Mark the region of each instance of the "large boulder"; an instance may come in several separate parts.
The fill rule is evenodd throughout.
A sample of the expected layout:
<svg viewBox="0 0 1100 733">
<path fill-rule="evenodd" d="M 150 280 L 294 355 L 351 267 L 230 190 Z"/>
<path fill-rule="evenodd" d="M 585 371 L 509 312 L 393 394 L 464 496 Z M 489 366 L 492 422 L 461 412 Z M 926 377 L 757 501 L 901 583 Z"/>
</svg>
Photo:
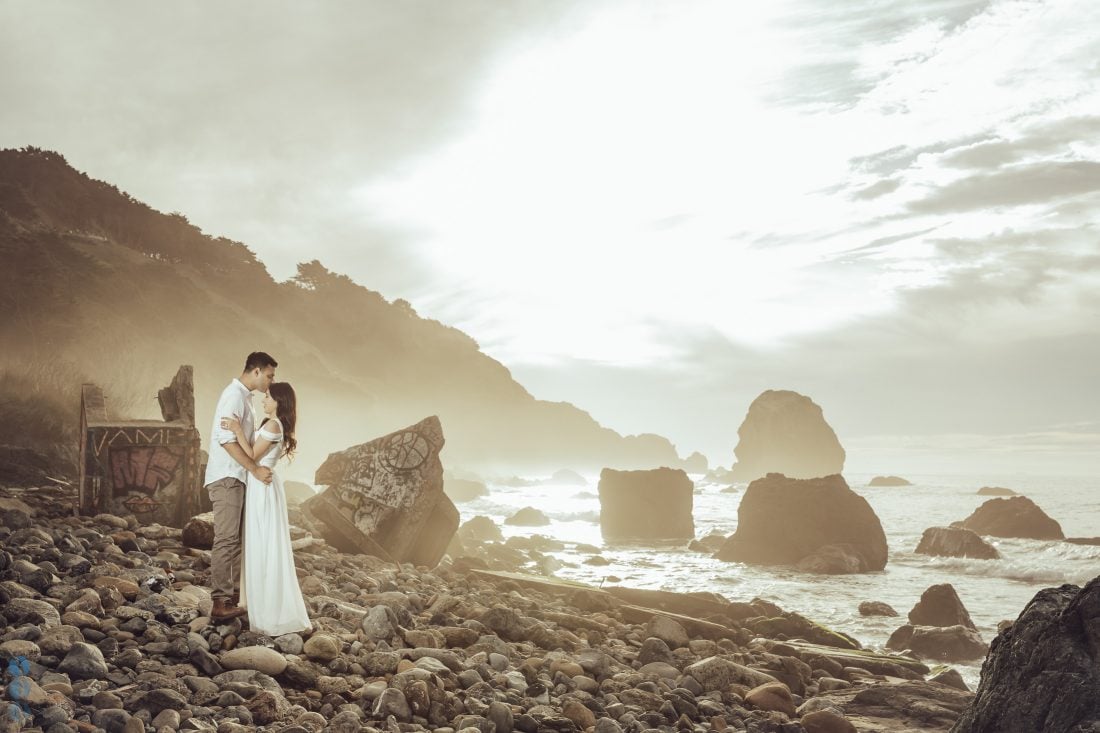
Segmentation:
<svg viewBox="0 0 1100 733">
<path fill-rule="evenodd" d="M 939 626 L 944 627 L 956 625 L 961 625 L 974 630 L 977 629 L 952 584 L 939 584 L 928 587 L 908 615 L 909 622 L 914 625 L 923 626 Z"/>
<path fill-rule="evenodd" d="M 208 512 L 191 517 L 182 530 L 182 542 L 185 547 L 208 550 L 212 549 L 214 534 L 214 512 Z"/>
<path fill-rule="evenodd" d="M 606 468 L 601 472 L 598 489 L 601 508 L 600 519 L 602 537 L 609 540 L 644 539 L 694 539 L 693 500 L 694 484 L 683 470 L 667 468 L 633 471 L 622 471 Z"/>
<path fill-rule="evenodd" d="M 980 684 L 973 702 L 963 713 L 953 729 L 955 733 L 1002 730 L 1039 731 L 1082 731 L 1100 729 L 1100 665 L 1097 661 L 1100 650 L 1100 576 L 1081 588 L 1069 584 L 1039 591 L 1012 625 L 995 638 L 982 667 Z"/>
<path fill-rule="evenodd" d="M 734 451 L 737 460 L 732 469 L 732 475 L 735 480 L 751 481 L 771 473 L 781 473 L 792 478 L 812 478 L 838 474 L 843 471 L 845 452 L 833 430 L 824 419 L 822 409 L 808 397 L 792 391 L 780 390 L 767 390 L 754 400 L 738 431 L 739 441 Z"/>
<path fill-rule="evenodd" d="M 886 644 L 886 648 L 900 651 L 908 649 L 920 658 L 949 662 L 957 662 L 981 659 L 986 653 L 988 647 L 982 640 L 977 631 L 961 625 L 943 627 L 939 626 L 916 626 L 907 624 L 899 628 L 891 635 Z"/>
<path fill-rule="evenodd" d="M 492 519 L 483 515 L 479 515 L 472 518 L 461 525 L 456 534 L 461 540 L 476 543 L 492 541 L 501 542 L 505 539 L 500 529 Z"/>
<path fill-rule="evenodd" d="M 997 559 L 1001 556 L 996 549 L 976 533 L 970 530 L 956 527 L 933 527 L 925 530 L 915 552 L 919 554 L 948 557 L 964 557 L 980 559 Z"/>
<path fill-rule="evenodd" d="M 1023 538 L 1046 540 L 1061 540 L 1065 537 L 1059 523 L 1044 513 L 1033 501 L 1023 496 L 992 499 L 985 502 L 964 520 L 952 523 L 951 527 L 960 527 L 971 530 L 979 534 L 1000 537 Z"/>
<path fill-rule="evenodd" d="M 802 480 L 788 478 L 779 474 L 770 475 L 752 482 L 746 490 L 738 510 L 738 529 L 725 543 L 716 555 L 719 559 L 764 565 L 796 565 L 808 557 L 835 556 L 834 548 L 824 549 L 831 545 L 844 545 L 845 555 L 856 555 L 861 561 L 859 572 L 883 570 L 887 562 L 888 549 L 881 523 L 866 500 L 851 490 L 841 475 Z"/>
<path fill-rule="evenodd" d="M 827 711 L 826 705 L 835 705 L 850 720 L 859 723 L 857 731 L 881 731 L 895 733 L 948 731 L 973 698 L 973 694 L 944 684 L 920 680 L 905 680 L 886 684 L 863 685 L 825 692 L 811 699 L 807 704 L 814 703 Z M 1005 733 L 1036 729 L 1004 727 L 999 729 L 989 728 Z M 807 733 L 819 733 L 805 722 L 810 717 L 804 714 L 801 720 Z M 831 731 L 846 730 L 834 727 Z"/>
<path fill-rule="evenodd" d="M 314 484 L 328 486 L 323 492 L 302 504 L 302 510 L 321 525 L 325 539 L 340 551 L 368 554 L 387 560 L 434 567 L 442 557 L 458 526 L 459 513 L 443 490 L 443 470 L 439 455 L 445 441 L 439 419 L 432 415 L 416 424 L 377 439 L 330 455 L 316 471 Z"/>
</svg>

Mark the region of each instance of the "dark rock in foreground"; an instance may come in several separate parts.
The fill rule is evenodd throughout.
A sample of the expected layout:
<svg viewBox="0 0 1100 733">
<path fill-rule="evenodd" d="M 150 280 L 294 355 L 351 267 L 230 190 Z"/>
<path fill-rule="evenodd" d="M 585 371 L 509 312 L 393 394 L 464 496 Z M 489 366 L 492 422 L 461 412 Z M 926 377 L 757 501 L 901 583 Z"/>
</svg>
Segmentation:
<svg viewBox="0 0 1100 733">
<path fill-rule="evenodd" d="M 921 554 L 949 557 L 966 557 L 978 559 L 998 559 L 1000 555 L 996 548 L 984 540 L 976 532 L 958 527 L 933 527 L 925 530 L 915 552 Z"/>
<path fill-rule="evenodd" d="M 951 527 L 960 527 L 972 530 L 981 535 L 1004 537 L 1055 540 L 1065 539 L 1059 523 L 1044 513 L 1033 501 L 1022 495 L 1005 499 L 992 499 L 985 502 L 968 517 L 964 520 L 952 523 Z"/>
<path fill-rule="evenodd" d="M 683 470 L 667 468 L 633 471 L 621 471 L 605 468 L 601 473 L 598 489 L 601 509 L 600 514 L 601 535 L 609 540 L 648 539 L 694 539 L 693 498 L 694 484 Z"/>
<path fill-rule="evenodd" d="M 860 689 L 847 689 L 824 693 L 818 699 L 819 703 L 833 702 L 842 707 L 847 718 L 861 731 L 880 731 L 884 733 L 918 731 L 946 731 L 973 698 L 973 694 L 942 684 L 929 685 L 921 682 L 906 681 L 897 684 Z M 1025 729 L 1003 728 L 1004 733 Z"/>
<path fill-rule="evenodd" d="M 856 555 L 860 562 L 857 572 L 882 570 L 886 566 L 888 550 L 881 523 L 866 500 L 851 490 L 841 475 L 805 480 L 791 479 L 778 474 L 770 474 L 765 478 L 754 481 L 747 489 L 739 507 L 737 529 L 715 556 L 719 559 L 765 565 L 795 565 L 822 552 L 823 548 L 841 545 L 846 553 Z M 826 554 L 836 552 L 827 548 Z"/>
<path fill-rule="evenodd" d="M 951 730 L 955 733 L 975 733 L 998 730 L 1043 731 L 1092 731 L 1100 729 L 1100 583 L 1099 576 L 1082 588 L 1070 585 L 1040 590 L 1010 627 L 997 636 L 983 665 L 976 697 Z"/>
<path fill-rule="evenodd" d="M 780 473 L 793 478 L 813 478 L 842 473 L 846 454 L 835 433 L 825 420 L 822 409 L 808 397 L 792 391 L 782 390 L 767 390 L 753 401 L 744 420 L 738 430 L 739 441 L 734 451 L 737 460 L 732 469 L 732 477 L 737 480 L 751 481 L 771 473 Z"/>
</svg>

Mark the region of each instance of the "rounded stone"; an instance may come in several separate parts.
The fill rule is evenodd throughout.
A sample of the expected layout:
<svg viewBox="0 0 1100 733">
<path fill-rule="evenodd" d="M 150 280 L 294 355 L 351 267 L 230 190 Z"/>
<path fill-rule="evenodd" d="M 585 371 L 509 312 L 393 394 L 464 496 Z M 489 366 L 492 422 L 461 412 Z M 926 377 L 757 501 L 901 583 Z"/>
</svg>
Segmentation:
<svg viewBox="0 0 1100 733">
<path fill-rule="evenodd" d="M 648 623 L 645 630 L 648 636 L 658 638 L 665 642 L 670 649 L 689 646 L 690 638 L 683 626 L 673 619 L 664 616 L 656 615 Z"/>
<path fill-rule="evenodd" d="M 550 666 L 551 675 L 560 672 L 569 677 L 574 677 L 580 675 L 585 675 L 585 671 L 581 665 L 571 661 L 565 660 L 554 660 Z"/>
<path fill-rule="evenodd" d="M 296 655 L 301 654 L 304 648 L 304 642 L 302 636 L 296 633 L 291 633 L 277 637 L 274 641 L 276 649 L 285 654 L 292 654 Z"/>
<path fill-rule="evenodd" d="M 112 588 L 117 591 L 127 600 L 133 600 L 137 595 L 139 591 L 139 587 L 137 583 L 126 579 L 109 576 L 99 576 L 93 581 L 92 588 Z"/>
<path fill-rule="evenodd" d="M 303 649 L 307 657 L 313 660 L 327 662 L 332 660 L 339 656 L 341 652 L 342 645 L 339 639 L 334 636 L 327 634 L 315 634 L 308 639 L 305 643 Z"/>
<path fill-rule="evenodd" d="M 47 602 L 29 598 L 11 598 L 4 607 L 4 615 L 12 624 L 29 623 L 51 627 L 59 626 L 61 622 L 60 615 L 56 608 Z"/>
<path fill-rule="evenodd" d="M 750 690 L 745 696 L 745 702 L 759 709 L 782 712 L 790 716 L 794 716 L 796 710 L 791 692 L 784 683 L 775 682 L 761 685 Z"/>
<path fill-rule="evenodd" d="M 61 617 L 61 622 L 65 625 L 73 626 L 79 629 L 87 628 L 100 629 L 100 621 L 95 615 L 80 611 L 67 611 Z"/>
<path fill-rule="evenodd" d="M 846 717 L 828 709 L 809 713 L 801 718 L 800 722 L 807 733 L 856 733 L 857 729 Z"/>
<path fill-rule="evenodd" d="M 510 706 L 498 701 L 494 701 L 490 703 L 486 716 L 495 726 L 495 733 L 512 733 L 514 726 L 514 715 Z"/>
<path fill-rule="evenodd" d="M 326 676 L 322 675 L 317 678 L 316 685 L 316 689 L 324 695 L 334 694 L 341 695 L 349 690 L 349 685 L 347 679 L 341 676 Z"/>
<path fill-rule="evenodd" d="M 562 706 L 562 716 L 570 720 L 582 731 L 596 724 L 596 720 L 594 713 L 581 703 L 573 699 L 568 699 Z"/>
<path fill-rule="evenodd" d="M 373 715 L 377 718 L 384 720 L 387 716 L 392 715 L 400 722 L 409 722 L 411 718 L 411 712 L 404 694 L 400 690 L 393 688 L 387 688 L 376 700 L 373 710 Z"/>
<path fill-rule="evenodd" d="M 109 671 L 101 651 L 96 647 L 86 643 L 75 643 L 65 657 L 58 666 L 58 670 L 69 675 L 73 678 L 82 679 L 95 679 L 105 677 Z"/>
<path fill-rule="evenodd" d="M 65 611 L 77 611 L 89 614 L 95 616 L 103 616 L 105 613 L 102 600 L 99 594 L 94 589 L 84 589 L 66 607 Z"/>
<path fill-rule="evenodd" d="M 76 643 L 84 642 L 85 638 L 80 628 L 72 625 L 64 624 L 45 631 L 39 639 L 38 644 L 44 653 L 60 657 L 68 653 Z"/>
<path fill-rule="evenodd" d="M 41 650 L 38 644 L 32 641 L 26 640 L 13 640 L 0 643 L 0 659 L 7 660 L 22 657 L 29 661 L 34 662 L 38 661 L 41 655 Z"/>
<path fill-rule="evenodd" d="M 219 656 L 219 661 L 223 668 L 230 670 L 245 669 L 255 670 L 271 676 L 277 675 L 283 672 L 287 666 L 287 659 L 276 650 L 259 646 L 237 648 L 223 653 Z"/>
</svg>

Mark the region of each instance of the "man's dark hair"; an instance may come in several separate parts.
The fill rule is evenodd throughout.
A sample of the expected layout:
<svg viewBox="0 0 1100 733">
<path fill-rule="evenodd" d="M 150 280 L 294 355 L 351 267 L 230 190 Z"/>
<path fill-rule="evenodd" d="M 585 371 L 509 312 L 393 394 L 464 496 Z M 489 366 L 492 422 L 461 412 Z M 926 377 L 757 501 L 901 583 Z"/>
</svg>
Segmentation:
<svg viewBox="0 0 1100 733">
<path fill-rule="evenodd" d="M 264 352 L 252 352 L 247 357 L 243 371 L 248 372 L 258 368 L 264 369 L 270 366 L 277 368 L 278 364 L 272 356 Z"/>
</svg>

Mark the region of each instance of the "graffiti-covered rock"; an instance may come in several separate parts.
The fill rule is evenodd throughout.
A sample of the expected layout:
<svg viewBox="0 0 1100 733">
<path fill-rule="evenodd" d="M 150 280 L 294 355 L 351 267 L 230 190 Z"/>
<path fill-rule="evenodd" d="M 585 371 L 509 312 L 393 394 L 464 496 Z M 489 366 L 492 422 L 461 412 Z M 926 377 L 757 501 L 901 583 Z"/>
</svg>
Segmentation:
<svg viewBox="0 0 1100 733">
<path fill-rule="evenodd" d="M 78 483 L 80 511 L 89 515 L 104 513 L 122 516 L 133 513 L 144 524 L 161 524 L 181 528 L 201 507 L 200 436 L 194 424 L 194 404 L 192 367 L 184 364 L 168 386 L 158 394 L 164 420 L 109 419 L 103 391 L 95 384 L 83 384 L 81 404 L 81 450 Z"/>
<path fill-rule="evenodd" d="M 459 512 L 443 491 L 443 467 L 438 455 L 445 443 L 439 419 L 433 415 L 416 424 L 369 442 L 330 455 L 317 471 L 314 483 L 328 488 L 301 506 L 322 525 L 325 538 L 341 551 L 371 554 L 385 559 L 432 567 L 438 563 L 458 526 Z"/>
</svg>

